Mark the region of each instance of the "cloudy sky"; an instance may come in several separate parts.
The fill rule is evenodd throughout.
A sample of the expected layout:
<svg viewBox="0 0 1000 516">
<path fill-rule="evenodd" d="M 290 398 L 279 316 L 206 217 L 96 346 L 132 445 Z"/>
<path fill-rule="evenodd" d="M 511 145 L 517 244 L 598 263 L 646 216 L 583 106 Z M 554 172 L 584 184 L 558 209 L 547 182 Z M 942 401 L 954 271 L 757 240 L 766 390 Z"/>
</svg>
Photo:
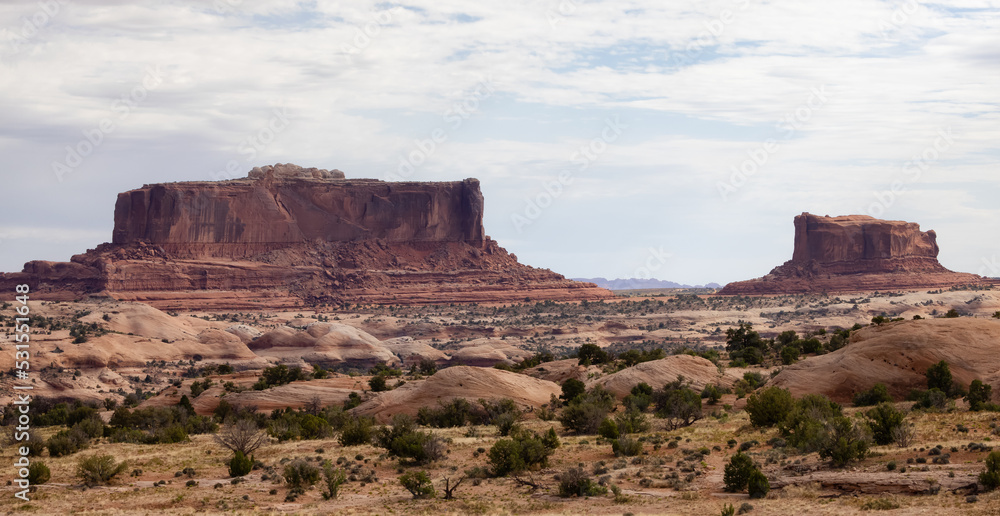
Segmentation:
<svg viewBox="0 0 1000 516">
<path fill-rule="evenodd" d="M 348 177 L 437 181 L 478 177 L 486 197 L 486 232 L 525 263 L 577 277 L 651 277 L 688 283 L 723 282 L 760 276 L 792 256 L 793 216 L 805 211 L 828 215 L 863 214 L 913 221 L 938 232 L 943 264 L 957 270 L 1000 276 L 1000 116 L 1000 0 L 807 2 L 750 0 L 648 1 L 541 0 L 493 2 L 412 0 L 404 3 L 228 0 L 153 2 L 44 0 L 40 3 L 0 1 L 0 157 L 4 214 L 0 219 L 0 270 L 13 271 L 30 259 L 62 260 L 110 239 L 116 193 L 147 183 L 215 179 L 277 162 L 344 170 Z"/>
</svg>

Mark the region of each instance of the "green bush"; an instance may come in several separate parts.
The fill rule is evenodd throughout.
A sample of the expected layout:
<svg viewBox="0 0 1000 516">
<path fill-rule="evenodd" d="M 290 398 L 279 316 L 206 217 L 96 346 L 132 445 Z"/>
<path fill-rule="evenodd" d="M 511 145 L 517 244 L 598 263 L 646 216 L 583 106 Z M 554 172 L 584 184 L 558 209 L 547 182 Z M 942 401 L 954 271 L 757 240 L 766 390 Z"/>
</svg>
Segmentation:
<svg viewBox="0 0 1000 516">
<path fill-rule="evenodd" d="M 885 384 L 877 383 L 871 389 L 855 394 L 853 400 L 853 404 L 858 407 L 863 406 L 873 406 L 885 402 L 894 402 Z"/>
<path fill-rule="evenodd" d="M 353 446 L 371 443 L 374 436 L 374 421 L 370 418 L 362 416 L 362 417 L 353 418 L 349 419 L 341 429 L 340 435 L 338 439 L 341 446 Z"/>
<path fill-rule="evenodd" d="M 1000 451 L 994 451 L 989 454 L 986 460 L 986 470 L 979 475 L 979 483 L 983 485 L 986 491 L 993 491 L 1000 487 Z"/>
<path fill-rule="evenodd" d="M 836 417 L 828 425 L 827 434 L 819 451 L 820 458 L 830 458 L 834 467 L 844 467 L 852 461 L 864 459 L 867 455 L 870 438 L 865 429 L 846 417 Z"/>
<path fill-rule="evenodd" d="M 787 346 L 781 349 L 780 355 L 783 365 L 790 365 L 794 363 L 798 360 L 800 353 L 799 348 L 792 346 Z"/>
<path fill-rule="evenodd" d="M 427 473 L 422 471 L 410 472 L 404 474 L 399 477 L 400 484 L 410 492 L 414 499 L 418 499 L 433 498 L 435 495 L 435 491 L 431 481 Z"/>
<path fill-rule="evenodd" d="M 592 478 L 581 468 L 572 468 L 560 475 L 560 480 L 558 492 L 560 497 L 565 498 L 575 496 L 579 497 L 594 496 L 606 494 L 607 489 L 592 480 Z"/>
<path fill-rule="evenodd" d="M 28 478 L 29 484 L 33 486 L 43 484 L 49 481 L 51 477 L 50 469 L 42 461 L 33 461 L 28 468 Z"/>
<path fill-rule="evenodd" d="M 229 473 L 230 477 L 241 477 L 250 473 L 254 463 L 253 459 L 249 458 L 238 450 L 229 461 Z"/>
<path fill-rule="evenodd" d="M 673 382 L 667 384 L 661 389 L 653 392 L 653 401 L 655 405 L 655 415 L 659 418 L 666 419 L 668 429 L 672 430 L 690 425 L 702 417 L 702 406 L 701 395 L 683 384 L 683 378 L 679 378 Z"/>
<path fill-rule="evenodd" d="M 748 491 L 750 499 L 757 499 L 764 498 L 770 490 L 770 485 L 768 480 L 764 474 L 758 469 L 754 469 L 750 474 L 748 480 Z"/>
<path fill-rule="evenodd" d="M 723 393 L 719 388 L 719 387 L 713 384 L 706 384 L 701 393 L 701 396 L 703 399 L 707 399 L 709 404 L 713 405 L 717 404 L 721 397 Z"/>
<path fill-rule="evenodd" d="M 826 438 L 828 424 L 832 419 L 843 415 L 841 406 L 822 395 L 810 394 L 794 402 L 793 408 L 779 426 L 780 431 L 787 444 L 805 453 L 817 451 L 821 448 Z"/>
<path fill-rule="evenodd" d="M 729 462 L 724 468 L 724 477 L 725 491 L 730 492 L 740 492 L 746 488 L 750 479 L 751 473 L 757 470 L 757 468 L 750 457 L 742 452 L 739 452 L 732 456 Z"/>
<path fill-rule="evenodd" d="M 577 354 L 579 361 L 579 365 L 587 366 L 607 363 L 611 361 L 612 359 L 610 355 L 596 344 L 589 343 L 587 344 L 583 344 L 579 349 Z"/>
<path fill-rule="evenodd" d="M 306 461 L 300 459 L 292 462 L 286 465 L 283 471 L 284 478 L 292 493 L 301 494 L 309 487 L 315 484 L 319 480 L 320 472 L 318 468 Z"/>
<path fill-rule="evenodd" d="M 418 410 L 417 421 L 422 425 L 442 428 L 461 427 L 474 420 L 482 417 L 468 400 L 461 398 L 456 398 L 445 404 L 441 404 L 437 409 L 430 407 L 422 407 Z"/>
<path fill-rule="evenodd" d="M 45 443 L 51 457 L 59 457 L 69 455 L 81 450 L 88 446 L 89 441 L 86 435 L 81 429 L 74 427 L 75 428 L 61 431 L 49 438 Z"/>
<path fill-rule="evenodd" d="M 789 391 L 775 386 L 751 395 L 747 402 L 746 408 L 752 425 L 756 427 L 771 427 L 784 421 L 794 407 L 794 401 Z"/>
<path fill-rule="evenodd" d="M 347 478 L 345 471 L 341 468 L 334 468 L 331 462 L 327 461 L 323 464 L 324 488 L 322 494 L 324 500 L 330 500 L 338 498 L 339 487 L 346 482 Z"/>
<path fill-rule="evenodd" d="M 641 454 L 643 449 L 642 443 L 638 440 L 626 435 L 612 441 L 612 451 L 616 457 L 622 457 L 620 456 L 631 457 L 636 456 Z"/>
<path fill-rule="evenodd" d="M 579 434 L 596 434 L 601 424 L 614 405 L 615 399 L 613 395 L 598 385 L 583 395 L 577 395 L 569 405 L 563 410 L 558 419 L 566 429 Z"/>
<path fill-rule="evenodd" d="M 917 400 L 912 409 L 926 409 L 942 411 L 948 408 L 949 399 L 946 393 L 936 388 L 925 391 L 919 391 L 911 392 L 908 398 Z"/>
<path fill-rule="evenodd" d="M 950 394 L 953 389 L 953 380 L 948 363 L 943 360 L 929 367 L 925 373 L 927 380 L 927 384 L 928 390 L 937 389 L 946 394 Z"/>
<path fill-rule="evenodd" d="M 547 467 L 549 457 L 559 445 L 558 439 L 555 435 L 554 429 L 550 429 L 545 436 L 523 430 L 514 433 L 510 439 L 499 439 L 488 452 L 488 462 L 493 475 L 500 477 L 518 473 L 527 470 Z"/>
<path fill-rule="evenodd" d="M 381 392 L 390 390 L 387 384 L 386 377 L 382 375 L 375 375 L 368 381 L 371 391 L 376 392 Z"/>
<path fill-rule="evenodd" d="M 424 464 L 442 458 L 444 445 L 441 439 L 428 432 L 418 431 L 412 419 L 406 414 L 397 414 L 393 419 L 391 426 L 383 426 L 376 432 L 374 441 L 377 446 L 387 449 L 389 454 L 403 459 L 407 459 L 416 464 Z"/>
<path fill-rule="evenodd" d="M 103 485 L 109 483 L 119 474 L 126 469 L 127 465 L 124 461 L 116 464 L 113 456 L 109 455 L 93 455 L 80 459 L 77 464 L 76 474 L 81 481 L 88 486 Z"/>
<path fill-rule="evenodd" d="M 625 398 L 622 403 L 627 408 L 633 408 L 641 412 L 645 412 L 653 402 L 653 387 L 645 382 L 641 382 L 632 387 L 632 391 Z"/>
<path fill-rule="evenodd" d="M 970 385 L 968 394 L 965 398 L 969 405 L 971 411 L 979 411 L 990 406 L 992 394 L 992 387 L 988 384 L 983 383 L 980 379 L 975 379 Z"/>
<path fill-rule="evenodd" d="M 865 414 L 868 419 L 874 442 L 879 445 L 886 445 L 891 444 L 894 440 L 894 430 L 902 425 L 906 414 L 898 410 L 890 403 L 881 403 L 875 407 L 865 412 Z"/>
<path fill-rule="evenodd" d="M 607 439 L 617 439 L 620 434 L 618 427 L 614 420 L 610 418 L 605 418 L 598 427 L 598 435 Z"/>
<path fill-rule="evenodd" d="M 563 401 L 563 405 L 568 405 L 586 392 L 586 385 L 581 381 L 574 378 L 569 378 L 561 384 L 562 392 L 560 397 Z"/>
</svg>

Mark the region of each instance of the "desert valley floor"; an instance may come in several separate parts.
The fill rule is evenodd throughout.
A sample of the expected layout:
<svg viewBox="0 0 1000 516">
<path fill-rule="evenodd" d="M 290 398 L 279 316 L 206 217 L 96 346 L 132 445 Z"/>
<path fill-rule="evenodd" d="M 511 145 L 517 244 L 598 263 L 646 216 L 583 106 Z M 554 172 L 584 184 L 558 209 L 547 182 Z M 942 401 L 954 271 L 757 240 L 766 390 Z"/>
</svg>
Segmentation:
<svg viewBox="0 0 1000 516">
<path fill-rule="evenodd" d="M 927 389 L 927 369 L 944 360 L 957 385 L 966 390 L 976 378 L 990 385 L 1000 380 L 1000 292 L 987 288 L 945 290 L 831 295 L 721 296 L 705 291 L 633 291 L 608 301 L 406 306 L 346 306 L 335 310 L 259 312 L 164 312 L 143 304 L 100 299 L 71 302 L 32 302 L 34 397 L 52 400 L 33 409 L 41 411 L 61 400 L 77 399 L 97 409 L 67 408 L 70 416 L 32 430 L 46 441 L 96 413 L 102 427 L 75 451 L 39 454 L 52 473 L 27 504 L 13 496 L 14 486 L 7 486 L 0 509 L 9 514 L 282 514 L 726 514 L 727 505 L 748 514 L 851 514 L 879 510 L 887 514 L 997 514 L 1000 496 L 976 484 L 1000 428 L 1000 412 L 971 410 L 960 394 L 931 408 L 916 409 L 906 398 L 913 389 Z M 838 403 L 851 421 L 864 422 L 871 407 L 855 407 L 855 395 L 884 384 L 910 431 L 901 444 L 871 445 L 866 456 L 835 468 L 830 458 L 792 446 L 779 426 L 754 425 L 745 410 L 747 400 L 777 386 L 796 398 L 819 393 Z M 656 416 L 652 406 L 638 416 L 648 423 L 618 440 L 562 423 L 568 408 L 560 399 L 570 378 L 613 397 L 610 422 L 624 416 L 632 388 L 643 382 L 658 391 L 678 379 L 703 397 L 701 411 L 690 424 Z M 245 477 L 230 475 L 231 453 L 205 428 L 153 443 L 159 430 L 150 422 L 122 423 L 121 414 L 187 403 L 204 427 L 216 422 L 220 433 L 235 420 L 227 414 L 254 409 L 270 440 L 253 453 L 254 467 Z M 375 440 L 342 444 L 354 421 L 373 419 L 373 435 L 400 414 L 413 416 L 415 433 L 430 432 L 440 447 L 430 460 L 405 461 Z M 501 440 L 502 417 L 481 419 L 506 398 L 513 401 L 504 434 L 545 437 L 553 428 L 559 444 L 545 460 L 510 474 L 497 474 L 493 449 Z M 726 353 L 727 331 L 749 322 L 762 338 L 794 343 L 796 359 L 769 345 L 760 365 L 747 365 Z M 769 480 L 770 491 L 760 499 L 724 489 L 724 466 L 742 449 Z M 106 453 L 127 465 L 111 483 L 89 487 L 76 476 L 80 458 Z M 320 471 L 327 465 L 345 473 L 338 497 L 326 500 L 322 474 L 295 494 L 289 484 L 289 465 Z M 401 485 L 400 477 L 425 471 L 437 496 L 418 499 Z M 560 496 L 560 485 L 573 474 L 593 488 L 582 495 Z M 13 370 L 12 343 L 0 343 L 0 370 Z M 281 381 L 275 363 L 301 368 L 302 379 Z M 448 424 L 448 410 L 459 411 L 455 398 L 469 401 L 457 425 Z M 593 344 L 611 356 L 575 357 Z M 16 447 L 3 447 L 2 462 L 13 464 Z M 464 478 L 449 500 L 443 487 Z M 3 393 L 12 393 L 13 376 L 5 374 Z M 11 316 L 0 322 L 12 333 Z"/>
</svg>

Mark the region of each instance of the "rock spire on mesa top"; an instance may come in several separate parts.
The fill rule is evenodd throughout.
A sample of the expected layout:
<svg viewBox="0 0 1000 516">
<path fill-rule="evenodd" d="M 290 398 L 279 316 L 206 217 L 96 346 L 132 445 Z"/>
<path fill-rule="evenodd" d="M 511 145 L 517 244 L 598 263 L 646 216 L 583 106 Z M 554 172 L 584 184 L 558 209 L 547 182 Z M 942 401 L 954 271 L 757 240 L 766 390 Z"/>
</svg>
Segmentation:
<svg viewBox="0 0 1000 516">
<path fill-rule="evenodd" d="M 330 170 L 315 168 L 306 168 L 293 164 L 286 164 L 278 163 L 272 166 L 268 165 L 261 167 L 255 167 L 249 172 L 247 177 L 251 179 L 261 179 L 270 175 L 277 179 L 295 178 L 300 179 L 345 179 L 345 173 L 336 169 Z"/>
</svg>

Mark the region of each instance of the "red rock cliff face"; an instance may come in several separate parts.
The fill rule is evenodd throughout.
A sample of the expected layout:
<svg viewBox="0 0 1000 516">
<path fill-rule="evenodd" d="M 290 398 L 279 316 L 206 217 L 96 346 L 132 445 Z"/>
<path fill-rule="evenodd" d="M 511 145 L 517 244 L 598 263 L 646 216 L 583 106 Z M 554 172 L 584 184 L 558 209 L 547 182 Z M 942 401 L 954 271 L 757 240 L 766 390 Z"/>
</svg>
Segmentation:
<svg viewBox="0 0 1000 516">
<path fill-rule="evenodd" d="M 232 181 L 223 183 L 197 182 L 150 185 L 119 194 L 115 209 L 115 226 L 112 243 L 125 245 L 141 242 L 158 245 L 174 257 L 217 257 L 240 258 L 295 244 L 318 241 L 339 242 L 380 239 L 389 242 L 461 242 L 480 247 L 484 244 L 483 201 L 478 180 L 438 183 L 388 183 L 372 180 L 277 178 L 270 174 L 262 178 Z"/>
<path fill-rule="evenodd" d="M 613 294 L 592 284 L 571 281 L 552 271 L 525 266 L 483 233 L 483 203 L 478 180 L 428 183 L 343 179 L 343 173 L 282 164 L 254 169 L 246 179 L 217 182 L 192 182 L 150 185 L 118 195 L 113 242 L 72 258 L 70 263 L 29 262 L 21 273 L 0 274 L 0 288 L 28 282 L 37 299 L 73 299 L 89 293 L 145 302 L 164 309 L 196 309 L 273 308 L 351 302 L 398 304 L 465 302 L 513 302 L 525 299 L 592 300 L 612 298 Z"/>
<path fill-rule="evenodd" d="M 827 266 L 847 265 L 846 271 L 859 269 L 858 264 L 867 264 L 865 270 L 881 269 L 887 266 L 891 268 L 893 261 L 925 262 L 929 265 L 937 264 L 938 249 L 935 231 L 921 232 L 918 224 L 899 221 L 886 221 L 867 216 L 822 217 L 806 213 L 795 217 L 795 246 L 792 260 L 794 264 L 807 265 L 814 262 Z"/>
<path fill-rule="evenodd" d="M 860 215 L 833 217 L 824 217 L 804 213 L 794 218 L 795 244 L 792 260 L 772 270 L 767 276 L 753 280 L 730 283 L 719 292 L 724 295 L 745 294 L 765 294 L 915 289 L 947 287 L 963 284 L 986 284 L 989 280 L 970 274 L 952 272 L 942 266 L 937 259 L 939 251 L 934 231 L 923 232 L 917 223 L 882 220 Z"/>
</svg>

